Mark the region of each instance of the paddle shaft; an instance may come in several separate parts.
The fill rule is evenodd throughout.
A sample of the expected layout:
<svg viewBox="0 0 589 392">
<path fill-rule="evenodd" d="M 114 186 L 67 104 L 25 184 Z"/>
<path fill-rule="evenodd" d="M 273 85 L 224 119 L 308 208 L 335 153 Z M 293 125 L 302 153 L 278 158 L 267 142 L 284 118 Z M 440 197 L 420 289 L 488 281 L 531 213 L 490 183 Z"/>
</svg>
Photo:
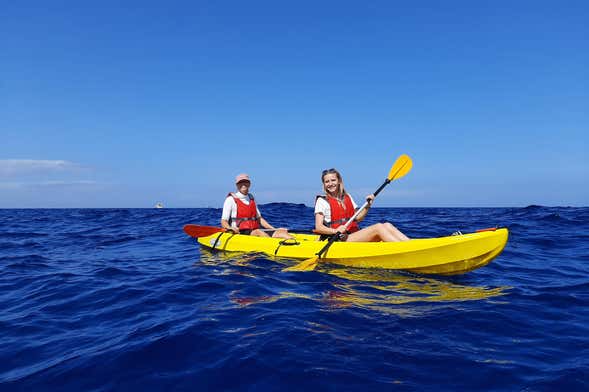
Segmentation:
<svg viewBox="0 0 589 392">
<path fill-rule="evenodd" d="M 375 198 L 384 188 L 387 185 L 391 182 L 391 180 L 387 178 L 379 188 L 374 193 Z"/>
<path fill-rule="evenodd" d="M 184 225 L 184 232 L 190 236 L 195 238 L 204 237 L 217 233 L 222 232 L 231 232 L 223 227 L 206 226 L 190 224 Z M 298 229 L 285 229 L 293 232 L 302 233 L 312 233 L 312 231 L 305 229 Z M 278 230 L 276 229 L 263 229 L 261 228 L 258 230 L 266 232 Z"/>
<path fill-rule="evenodd" d="M 275 231 L 279 229 L 279 228 L 270 229 L 266 229 L 258 228 L 260 229 L 256 229 L 263 232 Z M 232 230 L 223 229 L 226 230 L 228 232 Z M 283 228 L 283 229 L 287 230 L 291 230 L 289 229 Z"/>
</svg>

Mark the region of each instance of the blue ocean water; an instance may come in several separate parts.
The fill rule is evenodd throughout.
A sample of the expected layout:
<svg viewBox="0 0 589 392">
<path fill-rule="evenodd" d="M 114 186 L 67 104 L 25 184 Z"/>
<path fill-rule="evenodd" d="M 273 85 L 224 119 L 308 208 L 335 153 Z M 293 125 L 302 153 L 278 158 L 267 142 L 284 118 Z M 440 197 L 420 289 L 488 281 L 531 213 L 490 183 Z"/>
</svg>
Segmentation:
<svg viewBox="0 0 589 392">
<path fill-rule="evenodd" d="M 383 270 L 374 271 L 328 266 L 315 273 L 282 273 L 284 263 L 258 254 L 207 253 L 181 231 L 184 224 L 218 225 L 221 209 L 128 209 L 0 210 L 0 390 L 32 391 L 190 390 L 302 390 L 325 391 L 368 390 L 589 390 L 589 208 L 551 208 L 532 206 L 524 208 L 433 208 L 373 208 L 365 222 L 391 221 L 411 237 L 430 237 L 500 225 L 510 228 L 510 239 L 503 253 L 488 266 L 464 275 L 450 277 L 426 276 Z M 304 229 L 312 228 L 312 208 L 280 203 L 260 206 L 264 215 L 273 225 Z"/>
</svg>

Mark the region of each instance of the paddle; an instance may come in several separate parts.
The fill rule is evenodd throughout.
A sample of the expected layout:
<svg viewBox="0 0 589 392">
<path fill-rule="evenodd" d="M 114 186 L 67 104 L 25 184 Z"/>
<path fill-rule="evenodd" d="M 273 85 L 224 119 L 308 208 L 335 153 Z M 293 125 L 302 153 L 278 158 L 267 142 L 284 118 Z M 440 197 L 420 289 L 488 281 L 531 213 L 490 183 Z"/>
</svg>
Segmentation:
<svg viewBox="0 0 589 392">
<path fill-rule="evenodd" d="M 188 224 L 183 227 L 184 232 L 191 237 L 197 238 L 201 237 L 205 237 L 219 232 L 225 232 L 229 230 L 220 227 L 206 226 L 200 225 Z M 274 231 L 277 229 L 258 229 L 261 231 Z"/>
<path fill-rule="evenodd" d="M 183 227 L 184 232 L 191 237 L 197 238 L 201 237 L 205 237 L 213 234 L 219 232 L 225 232 L 226 229 L 219 227 L 205 226 L 190 224 L 188 224 Z"/>
<path fill-rule="evenodd" d="M 394 180 L 404 176 L 412 169 L 412 161 L 410 157 L 406 155 L 400 155 L 391 168 L 387 177 L 383 184 L 373 193 L 375 197 L 381 192 L 384 187 Z M 314 269 L 317 265 L 318 261 L 321 257 L 337 239 L 339 235 L 333 235 L 328 241 L 326 245 L 313 257 L 305 260 L 298 264 L 283 270 L 285 271 L 309 271 Z M 356 218 L 368 205 L 368 201 L 366 201 L 347 222 L 344 226 L 347 230 L 349 226 Z"/>
</svg>

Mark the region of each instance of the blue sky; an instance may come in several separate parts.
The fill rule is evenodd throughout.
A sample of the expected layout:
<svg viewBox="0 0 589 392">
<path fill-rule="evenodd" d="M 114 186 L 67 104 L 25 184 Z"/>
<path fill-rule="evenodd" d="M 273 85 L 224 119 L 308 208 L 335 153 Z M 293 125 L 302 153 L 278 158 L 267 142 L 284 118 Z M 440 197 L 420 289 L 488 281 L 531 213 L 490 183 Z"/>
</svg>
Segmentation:
<svg viewBox="0 0 589 392">
<path fill-rule="evenodd" d="M 589 205 L 589 1 L 523 1 L 511 2 L 433 1 L 406 2 L 298 1 L 159 2 L 139 1 L 64 2 L 24 1 L 3 4 L 0 16 L 0 208 L 35 207 L 152 207 L 158 200 L 168 207 L 220 207 L 237 173 L 248 172 L 253 180 L 252 190 L 260 202 L 294 202 L 312 205 L 315 194 L 321 192 L 320 171 L 334 166 L 342 171 L 347 189 L 358 199 L 380 186 L 397 157 L 404 153 L 413 157 L 413 171 L 380 194 L 376 206 L 464 206 Z"/>
</svg>

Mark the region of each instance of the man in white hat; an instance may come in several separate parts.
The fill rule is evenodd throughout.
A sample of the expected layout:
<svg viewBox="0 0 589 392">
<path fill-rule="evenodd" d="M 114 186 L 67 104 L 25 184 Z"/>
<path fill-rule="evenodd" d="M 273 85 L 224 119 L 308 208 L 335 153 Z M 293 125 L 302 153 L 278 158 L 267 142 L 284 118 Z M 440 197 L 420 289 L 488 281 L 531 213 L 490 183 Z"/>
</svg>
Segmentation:
<svg viewBox="0 0 589 392">
<path fill-rule="evenodd" d="M 241 234 L 264 237 L 270 236 L 264 229 L 268 229 L 272 237 L 289 239 L 293 238 L 285 228 L 275 228 L 271 225 L 262 217 L 254 199 L 253 195 L 249 193 L 251 182 L 250 177 L 246 174 L 238 174 L 235 179 L 235 183 L 237 188 L 237 192 L 229 193 L 224 203 L 221 221 L 221 226 L 226 229 L 232 231 L 237 234 Z"/>
</svg>

